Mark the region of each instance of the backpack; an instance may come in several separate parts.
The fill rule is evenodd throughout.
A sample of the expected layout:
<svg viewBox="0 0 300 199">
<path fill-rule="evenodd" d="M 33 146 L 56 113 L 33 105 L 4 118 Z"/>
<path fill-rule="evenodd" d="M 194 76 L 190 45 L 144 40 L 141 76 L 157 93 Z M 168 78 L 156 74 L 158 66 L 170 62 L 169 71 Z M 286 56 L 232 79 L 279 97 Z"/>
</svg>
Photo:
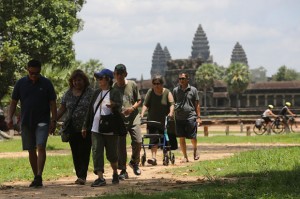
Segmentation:
<svg viewBox="0 0 300 199">
<path fill-rule="evenodd" d="M 261 119 L 256 119 L 255 124 L 256 127 L 259 128 L 262 126 L 263 120 Z"/>
</svg>

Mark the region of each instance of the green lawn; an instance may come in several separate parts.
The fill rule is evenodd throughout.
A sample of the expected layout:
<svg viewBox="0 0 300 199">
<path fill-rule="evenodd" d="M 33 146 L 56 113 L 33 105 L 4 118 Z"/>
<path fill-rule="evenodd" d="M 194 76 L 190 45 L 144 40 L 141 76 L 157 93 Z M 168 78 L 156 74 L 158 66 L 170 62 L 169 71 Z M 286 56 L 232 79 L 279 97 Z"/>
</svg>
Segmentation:
<svg viewBox="0 0 300 199">
<path fill-rule="evenodd" d="M 255 198 L 259 199 L 270 198 L 299 198 L 300 192 L 300 157 L 300 147 L 284 147 L 282 148 L 265 149 L 245 152 L 237 154 L 232 157 L 220 160 L 196 162 L 186 167 L 173 169 L 169 172 L 174 172 L 180 175 L 183 173 L 194 176 L 205 176 L 206 183 L 196 183 L 183 189 L 173 189 L 169 191 L 148 195 L 131 191 L 126 192 L 120 195 L 100 197 L 109 199 L 114 198 L 134 198 L 155 199 L 159 198 L 166 199 L 174 198 L 178 199 L 183 198 Z M 198 137 L 199 144 L 204 143 L 279 143 L 300 144 L 300 134 L 290 134 L 288 135 L 256 136 L 224 136 Z M 0 184 L 7 181 L 26 180 L 31 180 L 32 176 L 27 157 L 25 158 L 0 158 Z M 60 177 L 74 175 L 71 155 L 65 156 L 48 156 L 43 179 L 47 180 L 56 179 Z M 19 139 L 0 142 L 0 152 L 8 152 L 21 151 L 21 141 Z M 60 142 L 60 137 L 56 136 L 51 136 L 48 143 L 47 150 L 54 150 L 69 149 L 69 144 Z M 92 160 L 90 166 L 90 171 L 92 171 Z"/>
</svg>

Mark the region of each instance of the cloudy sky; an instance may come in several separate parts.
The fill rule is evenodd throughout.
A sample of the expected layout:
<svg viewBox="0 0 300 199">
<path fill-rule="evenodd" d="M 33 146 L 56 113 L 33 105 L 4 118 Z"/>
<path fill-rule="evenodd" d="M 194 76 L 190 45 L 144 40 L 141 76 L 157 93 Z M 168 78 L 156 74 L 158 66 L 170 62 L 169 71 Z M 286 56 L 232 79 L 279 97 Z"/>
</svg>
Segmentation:
<svg viewBox="0 0 300 199">
<path fill-rule="evenodd" d="M 122 63 L 127 66 L 130 79 L 134 77 L 138 79 L 143 75 L 144 79 L 150 78 L 150 74 L 153 52 L 158 42 L 163 47 L 167 46 L 171 55 L 172 59 L 188 58 L 191 54 L 191 47 L 195 33 L 200 23 L 209 41 L 210 52 L 215 62 L 226 67 L 230 64 L 231 53 L 237 41 L 241 44 L 247 56 L 250 69 L 262 66 L 266 68 L 269 76 L 275 73 L 280 66 L 285 65 L 300 72 L 300 0 L 295 0 L 88 0 L 79 15 L 84 21 L 84 29 L 74 36 L 74 40 L 77 60 L 87 61 L 91 59 L 99 59 L 105 67 L 112 69 L 117 63 Z"/>
</svg>

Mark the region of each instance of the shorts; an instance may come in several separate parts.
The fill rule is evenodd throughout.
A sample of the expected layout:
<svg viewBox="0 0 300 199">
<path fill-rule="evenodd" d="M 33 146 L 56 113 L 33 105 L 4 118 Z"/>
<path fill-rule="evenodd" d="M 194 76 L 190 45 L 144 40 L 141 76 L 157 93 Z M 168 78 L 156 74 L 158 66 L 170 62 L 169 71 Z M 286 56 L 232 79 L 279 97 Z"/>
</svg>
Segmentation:
<svg viewBox="0 0 300 199">
<path fill-rule="evenodd" d="M 271 117 L 262 117 L 266 124 L 267 123 L 271 122 L 273 121 L 269 118 Z"/>
<path fill-rule="evenodd" d="M 163 144 L 163 139 L 160 138 L 162 137 L 152 137 L 154 138 L 150 138 L 149 145 L 150 143 L 149 148 L 151 148 L 151 146 L 160 144 Z M 160 130 L 159 130 L 155 127 L 151 126 L 147 126 L 147 127 L 149 134 L 158 134 L 163 135 L 164 132 Z"/>
<path fill-rule="evenodd" d="M 41 146 L 44 148 L 46 148 L 47 141 L 49 133 L 49 124 L 45 123 L 40 123 L 38 124 L 37 124 L 36 128 L 31 130 L 28 126 L 21 126 L 21 130 L 22 142 L 23 150 L 33 150 L 37 148 L 37 146 Z"/>
<path fill-rule="evenodd" d="M 177 137 L 184 137 L 188 139 L 196 139 L 197 137 L 197 123 L 196 119 L 191 119 L 187 120 L 176 120 L 176 133 Z"/>
</svg>

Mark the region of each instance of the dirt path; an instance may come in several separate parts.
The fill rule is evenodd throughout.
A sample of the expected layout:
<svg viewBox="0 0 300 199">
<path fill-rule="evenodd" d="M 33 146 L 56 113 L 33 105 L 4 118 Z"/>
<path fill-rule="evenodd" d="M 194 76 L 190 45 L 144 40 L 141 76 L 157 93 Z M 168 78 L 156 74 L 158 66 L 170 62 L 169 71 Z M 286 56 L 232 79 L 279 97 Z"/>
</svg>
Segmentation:
<svg viewBox="0 0 300 199">
<path fill-rule="evenodd" d="M 174 189 L 185 186 L 190 186 L 201 183 L 205 183 L 205 178 L 201 176 L 195 177 L 188 177 L 187 173 L 192 171 L 186 171 L 186 173 L 175 174 L 170 169 L 178 167 L 182 167 L 191 164 L 195 161 L 191 159 L 190 163 L 180 163 L 180 158 L 178 154 L 174 165 L 162 166 L 161 158 L 158 159 L 158 165 L 153 167 L 148 165 L 141 167 L 142 172 L 142 176 L 135 176 L 129 167 L 128 171 L 130 179 L 124 181 L 120 181 L 120 184 L 116 185 L 111 184 L 112 175 L 109 167 L 105 170 L 109 173 L 104 174 L 107 181 L 107 186 L 94 188 L 90 187 L 90 184 L 97 178 L 93 173 L 89 173 L 87 180 L 87 184 L 83 186 L 74 184 L 76 177 L 69 177 L 63 178 L 53 181 L 45 181 L 43 188 L 36 189 L 32 188 L 28 188 L 29 182 L 11 182 L 0 185 L 0 198 L 12 198 L 16 199 L 39 198 L 81 198 L 95 196 L 99 196 L 114 193 L 132 193 L 137 192 L 148 193 L 159 192 Z M 273 144 L 201 144 L 200 147 L 201 151 L 200 156 L 200 161 L 225 158 L 231 156 L 235 153 L 243 151 L 274 147 L 295 146 L 297 145 Z M 60 154 L 63 155 L 69 151 L 60 151 L 58 152 L 52 152 L 48 155 Z M 14 153 L 14 157 L 19 157 L 26 156 L 26 153 Z M 6 157 L 13 154 L 9 153 L 0 153 L 0 158 Z M 188 155 L 192 158 L 192 152 Z"/>
</svg>

